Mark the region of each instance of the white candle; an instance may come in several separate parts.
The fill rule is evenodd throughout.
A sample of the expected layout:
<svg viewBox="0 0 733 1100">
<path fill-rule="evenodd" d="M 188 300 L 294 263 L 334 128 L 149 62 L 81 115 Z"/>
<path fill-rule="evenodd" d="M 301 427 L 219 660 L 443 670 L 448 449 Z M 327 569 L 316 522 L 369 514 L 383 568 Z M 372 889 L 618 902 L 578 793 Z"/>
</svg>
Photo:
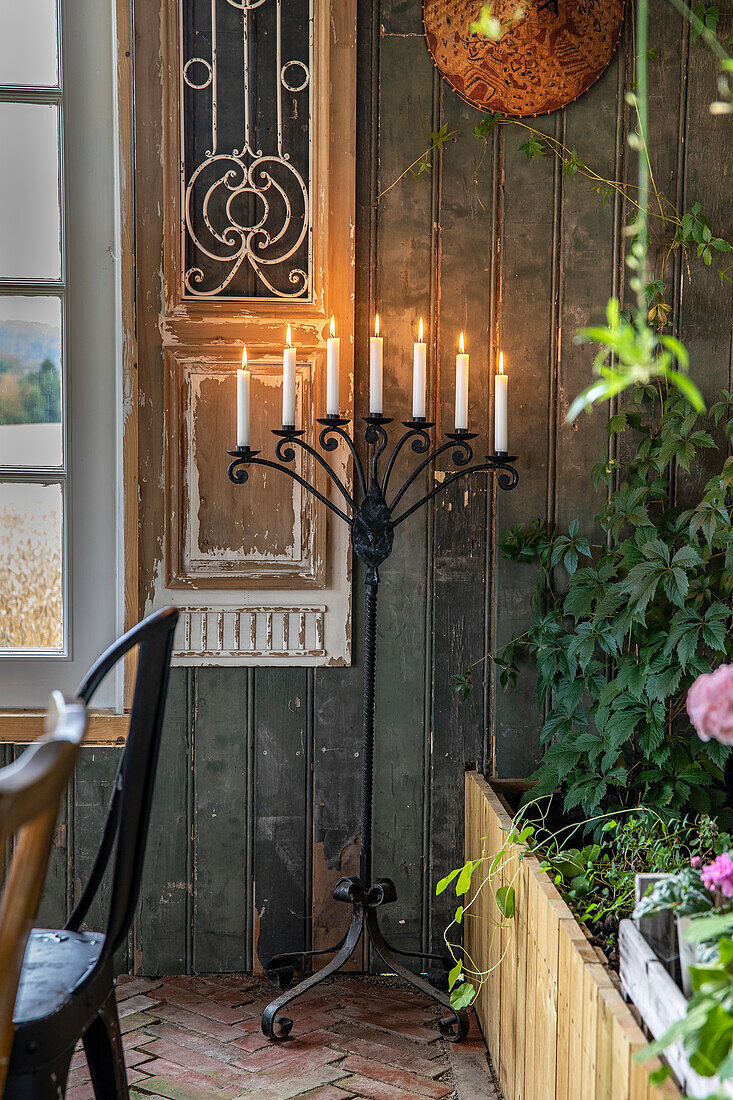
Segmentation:
<svg viewBox="0 0 733 1100">
<path fill-rule="evenodd" d="M 419 323 L 418 332 L 418 341 L 414 343 L 413 395 L 413 419 L 425 419 L 426 387 L 426 345 L 423 341 L 423 320 L 421 316 Z"/>
<path fill-rule="evenodd" d="M 292 346 L 291 325 L 287 326 L 287 346 L 283 351 L 283 412 L 282 421 L 284 427 L 295 427 L 295 393 L 296 371 L 296 349 Z"/>
<path fill-rule="evenodd" d="M 326 416 L 339 417 L 339 381 L 340 359 L 340 339 L 335 337 L 335 318 L 331 316 L 330 337 L 327 342 L 326 383 Z"/>
<path fill-rule="evenodd" d="M 379 314 L 375 315 L 375 335 L 370 338 L 370 415 L 379 416 L 383 411 L 383 338 L 379 336 Z"/>
<path fill-rule="evenodd" d="M 464 335 L 461 331 L 459 342 L 459 352 L 456 357 L 456 381 L 455 404 L 455 431 L 468 430 L 468 389 L 469 367 L 469 357 L 464 350 Z"/>
<path fill-rule="evenodd" d="M 498 369 L 495 379 L 495 417 L 494 448 L 496 452 L 506 452 L 508 448 L 508 401 L 508 378 L 504 371 L 503 352 L 500 352 Z"/>
<path fill-rule="evenodd" d="M 242 351 L 242 368 L 237 370 L 237 447 L 248 447 L 250 443 L 250 372 L 247 368 L 247 357 L 246 346 Z"/>
</svg>

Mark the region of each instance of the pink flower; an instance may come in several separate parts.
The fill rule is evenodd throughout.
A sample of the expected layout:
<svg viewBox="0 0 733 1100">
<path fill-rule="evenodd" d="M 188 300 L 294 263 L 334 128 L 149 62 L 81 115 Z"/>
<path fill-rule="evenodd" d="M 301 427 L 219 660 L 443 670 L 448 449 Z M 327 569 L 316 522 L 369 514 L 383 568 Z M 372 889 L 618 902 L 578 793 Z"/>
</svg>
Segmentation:
<svg viewBox="0 0 733 1100">
<path fill-rule="evenodd" d="M 701 740 L 708 741 L 713 738 L 726 745 L 733 745 L 733 665 L 720 665 L 713 673 L 701 674 L 690 688 L 687 695 L 687 711 L 694 727 Z"/>
<path fill-rule="evenodd" d="M 703 883 L 707 889 L 713 892 L 719 891 L 724 897 L 733 898 L 733 861 L 728 853 L 723 853 L 710 864 L 702 868 L 701 875 Z"/>
<path fill-rule="evenodd" d="M 691 867 L 695 869 L 701 867 L 702 861 L 700 856 L 693 856 L 690 861 Z"/>
</svg>

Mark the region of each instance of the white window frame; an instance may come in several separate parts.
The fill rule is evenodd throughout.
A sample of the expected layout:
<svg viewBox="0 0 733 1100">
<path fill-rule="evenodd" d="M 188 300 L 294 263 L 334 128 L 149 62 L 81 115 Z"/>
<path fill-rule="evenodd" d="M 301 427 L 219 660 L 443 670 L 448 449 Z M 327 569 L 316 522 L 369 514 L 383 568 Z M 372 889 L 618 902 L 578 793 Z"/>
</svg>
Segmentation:
<svg viewBox="0 0 733 1100">
<path fill-rule="evenodd" d="M 7 294 L 60 294 L 62 301 L 62 392 L 64 463 L 59 469 L 39 470 L 4 467 L 0 471 L 2 481 L 62 482 L 64 510 L 64 652 L 55 655 L 44 651 L 0 654 L 0 708 L 16 710 L 41 708 L 52 688 L 72 691 L 94 659 L 118 634 L 124 621 L 122 518 L 122 373 L 123 319 L 121 279 L 120 181 L 118 143 L 116 16 L 114 0 L 101 4 L 96 0 L 58 1 L 60 82 L 56 88 L 0 87 L 1 100 L 59 103 L 62 267 L 60 281 L 0 281 L 0 293 Z M 121 669 L 95 697 L 95 706 L 122 711 L 124 683 Z"/>
</svg>

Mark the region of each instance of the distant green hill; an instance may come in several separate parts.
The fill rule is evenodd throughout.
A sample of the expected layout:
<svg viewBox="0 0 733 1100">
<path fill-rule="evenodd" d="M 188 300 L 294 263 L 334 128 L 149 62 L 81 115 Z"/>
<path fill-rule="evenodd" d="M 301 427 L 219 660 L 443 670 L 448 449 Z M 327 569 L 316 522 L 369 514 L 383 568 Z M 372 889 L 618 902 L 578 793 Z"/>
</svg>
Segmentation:
<svg viewBox="0 0 733 1100">
<path fill-rule="evenodd" d="M 17 321 L 0 321 L 0 361 L 12 365 L 11 369 L 23 374 L 38 370 L 42 362 L 48 359 L 57 367 L 60 363 L 60 333 L 57 327 L 39 322 Z"/>
</svg>

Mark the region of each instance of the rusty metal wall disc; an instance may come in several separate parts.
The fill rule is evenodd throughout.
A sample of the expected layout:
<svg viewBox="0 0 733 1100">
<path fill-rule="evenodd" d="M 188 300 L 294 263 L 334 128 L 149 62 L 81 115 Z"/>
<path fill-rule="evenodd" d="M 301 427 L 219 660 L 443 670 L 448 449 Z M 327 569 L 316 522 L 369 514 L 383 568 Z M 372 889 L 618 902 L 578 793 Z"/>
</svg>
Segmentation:
<svg viewBox="0 0 733 1100">
<path fill-rule="evenodd" d="M 428 47 L 437 68 L 461 98 L 486 111 L 497 111 L 512 117 L 529 117 L 554 111 L 575 100 L 595 82 L 608 65 L 621 35 L 625 0 L 556 0 L 494 0 L 490 13 L 502 22 L 503 33 L 499 42 L 470 31 L 468 26 L 479 18 L 484 0 L 423 0 L 423 20 Z"/>
</svg>

